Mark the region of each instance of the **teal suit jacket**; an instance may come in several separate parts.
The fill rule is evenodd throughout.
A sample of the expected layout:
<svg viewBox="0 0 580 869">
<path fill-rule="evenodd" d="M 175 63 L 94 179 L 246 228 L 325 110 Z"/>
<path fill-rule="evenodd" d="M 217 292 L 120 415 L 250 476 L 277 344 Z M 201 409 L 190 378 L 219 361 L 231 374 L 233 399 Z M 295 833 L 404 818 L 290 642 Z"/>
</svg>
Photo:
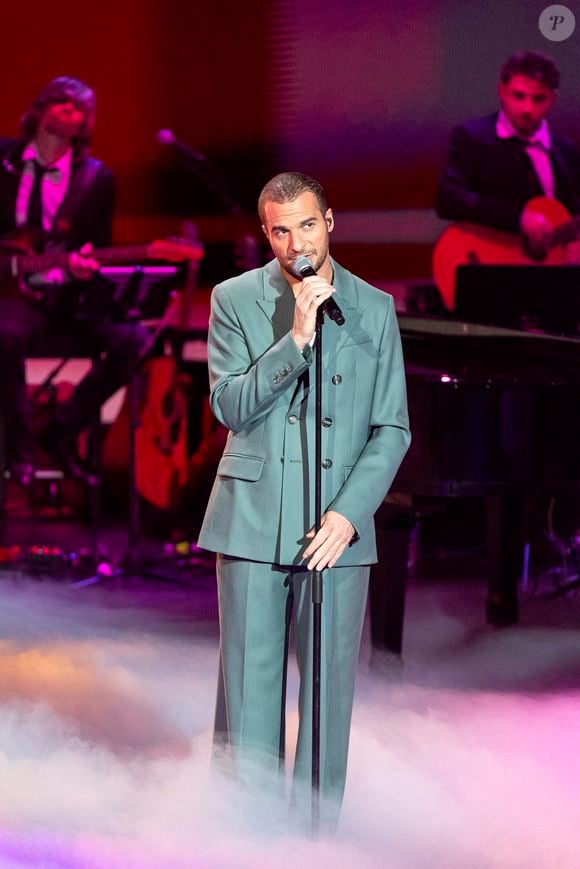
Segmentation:
<svg viewBox="0 0 580 869">
<path fill-rule="evenodd" d="M 208 340 L 211 406 L 216 417 L 230 430 L 198 541 L 200 546 L 226 555 L 279 564 L 301 564 L 306 532 L 314 525 L 314 469 L 315 417 L 314 350 L 300 351 L 291 336 L 295 299 L 276 259 L 267 265 L 224 282 L 214 288 Z M 377 561 L 373 516 L 386 494 L 410 442 L 401 343 L 392 296 L 370 286 L 333 262 L 335 298 L 347 321 L 340 327 L 326 318 L 323 330 L 323 368 L 322 507 L 345 515 L 358 532 L 354 540 L 338 561 L 336 566 L 369 564 Z"/>
</svg>

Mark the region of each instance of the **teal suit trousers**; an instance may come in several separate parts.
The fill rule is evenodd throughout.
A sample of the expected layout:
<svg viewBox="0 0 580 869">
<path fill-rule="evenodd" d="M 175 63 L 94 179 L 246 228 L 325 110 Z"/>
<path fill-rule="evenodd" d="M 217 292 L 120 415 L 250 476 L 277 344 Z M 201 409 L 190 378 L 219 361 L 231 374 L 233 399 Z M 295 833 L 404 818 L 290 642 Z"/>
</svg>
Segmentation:
<svg viewBox="0 0 580 869">
<path fill-rule="evenodd" d="M 293 596 L 293 622 L 297 661 L 300 676 L 299 725 L 294 772 L 295 782 L 308 784 L 311 775 L 312 695 L 312 623 L 311 574 L 304 569 L 218 556 L 217 565 L 221 643 L 215 730 L 217 742 L 229 745 L 277 770 L 284 726 L 283 676 L 285 627 L 289 617 L 289 595 Z M 369 566 L 349 566 L 325 570 L 322 615 L 321 719 L 320 787 L 322 798 L 340 806 L 344 789 L 355 678 L 368 588 Z"/>
</svg>

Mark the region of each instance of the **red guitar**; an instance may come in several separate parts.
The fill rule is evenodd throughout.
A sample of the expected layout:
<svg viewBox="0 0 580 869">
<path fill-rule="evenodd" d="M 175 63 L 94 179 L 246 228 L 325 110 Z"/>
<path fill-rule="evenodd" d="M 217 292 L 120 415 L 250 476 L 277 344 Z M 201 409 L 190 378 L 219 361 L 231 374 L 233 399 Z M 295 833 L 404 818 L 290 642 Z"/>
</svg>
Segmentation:
<svg viewBox="0 0 580 869">
<path fill-rule="evenodd" d="M 38 254 L 33 252 L 29 244 L 21 240 L 5 240 L 0 242 L 0 293 L 17 293 L 37 302 L 42 299 L 42 288 L 30 288 L 25 281 L 27 276 L 53 268 L 67 268 L 70 251 L 49 252 Z M 148 244 L 96 249 L 89 255 L 101 265 L 110 265 L 151 260 L 162 260 L 172 262 L 199 261 L 203 256 L 203 248 L 201 244 L 193 244 L 178 240 L 156 240 Z"/>
<path fill-rule="evenodd" d="M 179 371 L 177 362 L 171 357 L 162 357 L 149 360 L 146 364 L 147 383 L 140 423 L 136 433 L 136 487 L 141 496 L 159 508 L 165 509 L 176 506 L 181 490 L 188 480 L 188 452 L 187 397 L 190 380 L 188 375 Z"/>
<path fill-rule="evenodd" d="M 538 264 L 559 265 L 568 263 L 565 245 L 579 237 L 579 218 L 572 218 L 566 208 L 556 200 L 545 197 L 536 197 L 527 203 L 526 210 L 543 216 L 553 229 L 543 257 L 532 259 L 526 251 L 520 236 L 469 222 L 459 222 L 447 227 L 439 238 L 433 251 L 433 278 L 447 307 L 452 311 L 455 303 L 456 270 L 459 265 L 480 263 L 485 264 L 528 265 Z"/>
</svg>

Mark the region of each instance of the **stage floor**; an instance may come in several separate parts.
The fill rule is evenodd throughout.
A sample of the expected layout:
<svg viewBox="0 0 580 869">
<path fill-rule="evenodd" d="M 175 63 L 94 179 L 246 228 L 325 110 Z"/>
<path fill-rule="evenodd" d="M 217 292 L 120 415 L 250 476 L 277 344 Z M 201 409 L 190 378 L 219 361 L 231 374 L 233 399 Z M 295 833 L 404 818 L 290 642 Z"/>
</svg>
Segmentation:
<svg viewBox="0 0 580 869">
<path fill-rule="evenodd" d="M 228 779 L 208 772 L 218 646 L 217 601 L 211 562 L 184 569 L 174 583 L 138 577 L 111 578 L 89 587 L 72 588 L 69 575 L 37 576 L 11 570 L 0 572 L 0 866 L 187 869 L 196 867 L 281 867 L 303 865 L 405 869 L 513 867 L 575 869 L 580 865 L 580 751 L 580 596 L 551 601 L 536 598 L 522 604 L 521 625 L 499 630 L 484 626 L 484 580 L 476 571 L 416 577 L 410 582 L 402 661 L 372 650 L 366 628 L 361 651 L 346 795 L 340 827 L 334 839 L 314 843 L 287 818 L 285 801 L 260 789 L 239 794 Z M 70 545 L 87 542 L 87 532 L 74 524 L 26 523 L 12 526 L 13 539 Z M 290 744 L 295 737 L 297 677 L 292 667 L 288 703 Z M 123 526 L 107 531 L 111 551 L 117 556 L 124 550 Z"/>
</svg>

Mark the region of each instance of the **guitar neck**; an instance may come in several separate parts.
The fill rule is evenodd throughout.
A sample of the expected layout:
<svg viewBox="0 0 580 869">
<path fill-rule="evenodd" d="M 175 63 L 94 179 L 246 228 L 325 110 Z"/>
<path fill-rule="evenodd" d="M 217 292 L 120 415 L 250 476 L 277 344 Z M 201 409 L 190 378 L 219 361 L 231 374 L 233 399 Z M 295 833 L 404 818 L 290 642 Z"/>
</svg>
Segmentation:
<svg viewBox="0 0 580 869">
<path fill-rule="evenodd" d="M 37 254 L 16 255 L 15 260 L 16 274 L 31 274 L 53 268 L 67 268 L 71 251 L 62 251 Z M 96 260 L 101 265 L 111 265 L 130 262 L 149 258 L 149 245 L 133 245 L 132 246 L 97 249 L 91 252 L 90 257 Z"/>
</svg>

